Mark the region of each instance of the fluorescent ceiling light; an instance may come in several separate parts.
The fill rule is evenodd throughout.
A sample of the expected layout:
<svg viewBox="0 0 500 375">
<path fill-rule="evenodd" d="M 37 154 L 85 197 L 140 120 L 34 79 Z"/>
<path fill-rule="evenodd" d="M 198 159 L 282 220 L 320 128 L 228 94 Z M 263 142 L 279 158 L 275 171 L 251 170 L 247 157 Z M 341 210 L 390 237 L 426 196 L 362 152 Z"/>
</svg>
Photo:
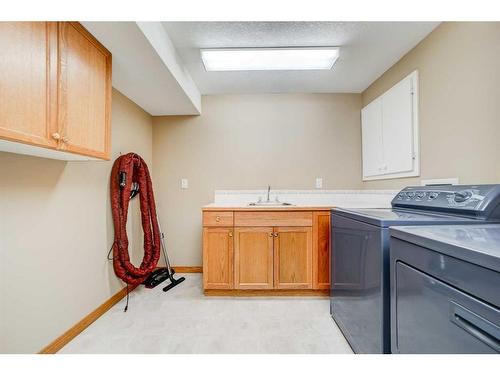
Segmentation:
<svg viewBox="0 0 500 375">
<path fill-rule="evenodd" d="M 330 70 L 339 56 L 339 47 L 308 47 L 306 48 L 241 48 L 219 49 L 201 49 L 201 55 L 206 71 L 245 71 L 268 70 Z"/>
</svg>

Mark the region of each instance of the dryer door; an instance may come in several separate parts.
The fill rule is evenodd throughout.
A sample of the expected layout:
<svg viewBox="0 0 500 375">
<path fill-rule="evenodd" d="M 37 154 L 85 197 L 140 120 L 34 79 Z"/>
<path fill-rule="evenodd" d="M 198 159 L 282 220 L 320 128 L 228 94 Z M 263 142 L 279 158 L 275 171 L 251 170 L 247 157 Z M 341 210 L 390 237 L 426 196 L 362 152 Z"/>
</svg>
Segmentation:
<svg viewBox="0 0 500 375">
<path fill-rule="evenodd" d="M 500 352 L 500 310 L 452 287 L 398 260 L 396 264 L 396 284 L 395 288 L 396 318 L 395 326 L 397 339 L 393 341 L 393 352 L 404 353 L 496 353 Z"/>
</svg>

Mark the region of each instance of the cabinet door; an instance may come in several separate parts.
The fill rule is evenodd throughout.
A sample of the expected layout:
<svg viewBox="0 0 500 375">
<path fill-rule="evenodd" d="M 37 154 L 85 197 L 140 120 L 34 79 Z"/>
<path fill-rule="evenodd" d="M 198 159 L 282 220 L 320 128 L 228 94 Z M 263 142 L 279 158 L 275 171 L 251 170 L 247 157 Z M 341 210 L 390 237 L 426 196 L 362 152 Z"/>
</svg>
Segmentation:
<svg viewBox="0 0 500 375">
<path fill-rule="evenodd" d="M 236 289 L 269 289 L 273 288 L 273 227 L 241 227 L 235 229 L 235 264 L 234 268 L 235 272 L 234 280 Z"/>
<path fill-rule="evenodd" d="M 362 109 L 362 149 L 363 171 L 363 176 L 366 177 L 375 176 L 384 173 L 383 149 L 382 128 L 382 102 L 380 98 L 375 100 Z"/>
<path fill-rule="evenodd" d="M 413 105 L 412 82 L 412 76 L 406 78 L 393 87 L 382 96 L 382 133 L 384 156 L 384 173 L 386 174 L 412 171 L 414 166 L 414 148 L 413 125 Z"/>
<path fill-rule="evenodd" d="M 314 212 L 313 215 L 313 289 L 330 289 L 330 266 L 331 262 L 330 251 L 330 212 Z"/>
<path fill-rule="evenodd" d="M 203 230 L 203 273 L 204 289 L 233 289 L 233 232 L 232 228 L 228 228 L 212 227 L 214 228 L 205 227 Z"/>
<path fill-rule="evenodd" d="M 312 289 L 312 227 L 278 227 L 274 229 L 276 234 L 274 246 L 274 286 L 278 289 Z"/>
<path fill-rule="evenodd" d="M 0 139 L 10 140 L 43 147 L 56 148 L 58 143 L 52 138 L 52 134 L 57 130 L 55 106 L 56 101 L 57 51 L 57 24 L 53 22 L 0 22 L 0 46 L 1 50 L 0 63 Z"/>
<path fill-rule="evenodd" d="M 60 64 L 59 91 L 59 128 L 61 135 L 60 147 L 63 150 L 104 159 L 109 159 L 110 140 L 111 84 L 111 54 L 89 33 L 78 23 L 70 22 L 60 22 L 59 28 Z"/>
</svg>

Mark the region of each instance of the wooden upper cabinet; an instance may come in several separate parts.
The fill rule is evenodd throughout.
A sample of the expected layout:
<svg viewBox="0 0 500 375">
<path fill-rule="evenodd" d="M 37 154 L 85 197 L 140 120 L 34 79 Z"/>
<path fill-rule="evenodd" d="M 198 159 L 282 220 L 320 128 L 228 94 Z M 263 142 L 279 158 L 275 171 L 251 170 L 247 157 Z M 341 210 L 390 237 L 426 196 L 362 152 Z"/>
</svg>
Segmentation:
<svg viewBox="0 0 500 375">
<path fill-rule="evenodd" d="M 209 227 L 203 228 L 203 280 L 205 289 L 233 289 L 233 228 Z"/>
<path fill-rule="evenodd" d="M 61 149 L 72 152 L 107 159 L 109 158 L 110 140 L 111 80 L 111 54 L 86 30 L 79 23 L 71 22 L 62 22 L 59 26 L 58 36 L 60 52 L 59 92 L 59 127 L 61 135 Z"/>
<path fill-rule="evenodd" d="M 242 227 L 240 228 L 235 228 L 235 246 L 234 277 L 236 289 L 273 289 L 273 227 Z"/>
<path fill-rule="evenodd" d="M 320 211 L 316 212 L 313 212 L 313 289 L 329 289 L 330 287 L 331 262 L 330 253 L 330 211 Z"/>
<path fill-rule="evenodd" d="M 274 287 L 278 289 L 312 289 L 312 227 L 279 227 L 274 229 L 276 234 L 274 246 Z"/>
<path fill-rule="evenodd" d="M 93 158 L 109 159 L 110 152 L 111 102 L 111 54 L 86 30 L 77 22 L 0 22 L 0 151 L 16 152 L 59 159 L 74 160 Z"/>
<path fill-rule="evenodd" d="M 57 148 L 57 142 L 51 137 L 52 133 L 57 131 L 56 114 L 57 41 L 56 32 L 58 23 L 52 22 L 0 22 L 0 139 L 8 140 L 51 148 Z"/>
</svg>

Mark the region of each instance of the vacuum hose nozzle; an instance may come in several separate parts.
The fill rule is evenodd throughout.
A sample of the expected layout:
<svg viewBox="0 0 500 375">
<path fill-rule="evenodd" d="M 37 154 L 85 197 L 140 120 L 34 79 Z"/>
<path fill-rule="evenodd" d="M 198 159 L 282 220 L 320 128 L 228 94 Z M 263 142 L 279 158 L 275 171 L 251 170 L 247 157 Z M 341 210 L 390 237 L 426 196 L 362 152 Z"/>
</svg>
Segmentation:
<svg viewBox="0 0 500 375">
<path fill-rule="evenodd" d="M 126 172 L 122 171 L 120 171 L 119 174 L 119 182 L 120 188 L 124 188 L 126 184 Z"/>
</svg>

